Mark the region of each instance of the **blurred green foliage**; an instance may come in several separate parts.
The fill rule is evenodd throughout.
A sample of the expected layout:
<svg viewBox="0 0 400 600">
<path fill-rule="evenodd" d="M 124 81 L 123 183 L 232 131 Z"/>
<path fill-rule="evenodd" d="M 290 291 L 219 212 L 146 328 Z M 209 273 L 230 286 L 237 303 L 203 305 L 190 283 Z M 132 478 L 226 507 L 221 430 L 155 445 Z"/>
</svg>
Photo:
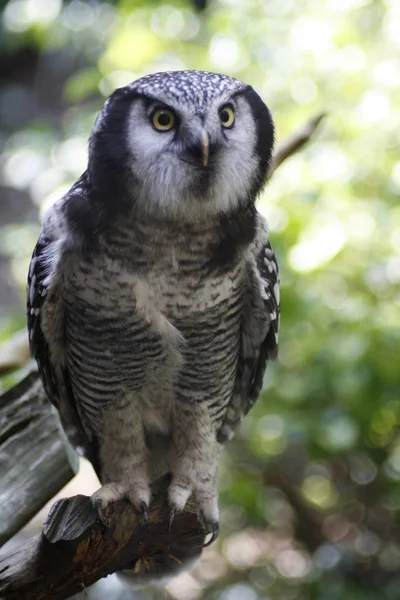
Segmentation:
<svg viewBox="0 0 400 600">
<path fill-rule="evenodd" d="M 272 243 L 280 259 L 282 287 L 282 324 L 279 362 L 267 369 L 264 393 L 223 455 L 221 474 L 222 535 L 219 542 L 207 550 L 198 569 L 169 585 L 170 594 L 179 599 L 258 600 L 395 600 L 400 598 L 400 543 L 398 523 L 400 507 L 400 326 L 400 61 L 400 3 L 396 0 L 210 0 L 202 11 L 188 0 L 118 0 L 109 3 L 83 0 L 8 0 L 0 13 L 0 160 L 2 189 L 27 191 L 31 204 L 41 211 L 62 194 L 85 168 L 87 137 L 96 113 L 110 92 L 147 72 L 169 69 L 194 68 L 225 72 L 253 85 L 270 107 L 276 121 L 278 141 L 294 131 L 315 112 L 327 111 L 328 117 L 316 141 L 280 167 L 258 204 L 269 219 Z M 23 292 L 30 253 L 39 229 L 38 215 L 28 221 L 26 215 L 4 226 L 0 199 L 0 252 L 10 259 L 11 274 Z M 21 324 L 22 311 L 2 323 L 6 332 Z"/>
</svg>

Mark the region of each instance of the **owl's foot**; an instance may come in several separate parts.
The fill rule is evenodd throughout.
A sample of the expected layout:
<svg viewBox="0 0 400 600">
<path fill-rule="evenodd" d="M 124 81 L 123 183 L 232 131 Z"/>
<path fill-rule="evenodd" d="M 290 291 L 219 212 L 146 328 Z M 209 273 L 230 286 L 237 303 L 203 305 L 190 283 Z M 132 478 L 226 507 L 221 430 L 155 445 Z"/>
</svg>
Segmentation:
<svg viewBox="0 0 400 600">
<path fill-rule="evenodd" d="M 219 533 L 219 520 L 218 497 L 214 478 L 206 476 L 204 477 L 199 477 L 197 483 L 192 483 L 189 478 L 174 478 L 169 488 L 168 496 L 170 509 L 170 519 L 169 526 L 170 530 L 176 513 L 183 510 L 189 498 L 193 492 L 197 505 L 199 513 L 204 523 L 207 534 L 211 534 L 211 538 L 206 542 L 205 547 L 214 542 Z"/>
<path fill-rule="evenodd" d="M 204 487 L 194 491 L 199 511 L 204 523 L 207 534 L 211 534 L 210 538 L 204 545 L 205 547 L 211 545 L 217 538 L 219 534 L 219 520 L 218 497 L 216 489 L 214 487 L 209 490 L 205 491 Z"/>
<path fill-rule="evenodd" d="M 204 518 L 203 519 L 205 523 L 206 530 L 208 535 L 211 534 L 211 536 L 203 545 L 203 547 L 207 547 L 211 545 L 218 537 L 219 533 L 219 522 L 217 521 L 206 522 Z"/>
<path fill-rule="evenodd" d="M 91 501 L 98 514 L 100 519 L 106 526 L 110 526 L 112 521 L 107 507 L 112 503 L 125 499 L 129 500 L 137 511 L 142 514 L 145 523 L 148 521 L 148 510 L 151 494 L 149 485 L 144 482 L 128 482 L 120 483 L 118 482 L 108 483 L 104 485 L 91 496 Z"/>
</svg>

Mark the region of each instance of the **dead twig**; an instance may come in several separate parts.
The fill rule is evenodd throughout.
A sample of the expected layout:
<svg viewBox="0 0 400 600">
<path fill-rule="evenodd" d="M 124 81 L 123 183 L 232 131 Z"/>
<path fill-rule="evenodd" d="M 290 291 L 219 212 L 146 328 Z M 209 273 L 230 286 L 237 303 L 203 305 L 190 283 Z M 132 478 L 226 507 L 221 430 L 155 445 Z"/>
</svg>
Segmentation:
<svg viewBox="0 0 400 600">
<path fill-rule="evenodd" d="M 272 160 L 269 171 L 268 176 L 270 178 L 283 162 L 303 148 L 314 136 L 321 122 L 325 117 L 327 113 L 319 113 L 311 118 L 303 127 L 284 140 L 278 145 Z"/>
</svg>

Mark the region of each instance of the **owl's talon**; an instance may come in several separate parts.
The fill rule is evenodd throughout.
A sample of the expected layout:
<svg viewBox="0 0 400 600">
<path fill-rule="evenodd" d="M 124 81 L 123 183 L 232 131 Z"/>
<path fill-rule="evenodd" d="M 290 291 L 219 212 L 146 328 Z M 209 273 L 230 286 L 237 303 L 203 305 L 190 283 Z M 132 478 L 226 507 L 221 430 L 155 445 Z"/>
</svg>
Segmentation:
<svg viewBox="0 0 400 600">
<path fill-rule="evenodd" d="M 206 531 L 207 535 L 211 534 L 211 538 L 206 542 L 203 545 L 204 548 L 209 546 L 218 538 L 219 532 L 219 522 L 215 521 L 210 522 L 212 523 L 205 523 L 206 527 L 207 530 L 208 530 L 209 526 L 211 526 L 211 531 Z"/>
<path fill-rule="evenodd" d="M 177 507 L 175 506 L 171 506 L 170 509 L 169 525 L 168 530 L 169 534 L 171 534 L 172 527 L 173 521 L 176 515 L 177 511 Z"/>
<path fill-rule="evenodd" d="M 148 524 L 148 508 L 147 504 L 143 501 L 142 500 L 139 507 L 145 524 Z"/>
<path fill-rule="evenodd" d="M 102 499 L 101 498 L 97 498 L 92 496 L 91 499 L 91 503 L 96 513 L 102 524 L 109 528 L 110 524 L 110 519 L 106 512 L 108 504 L 104 503 Z"/>
</svg>

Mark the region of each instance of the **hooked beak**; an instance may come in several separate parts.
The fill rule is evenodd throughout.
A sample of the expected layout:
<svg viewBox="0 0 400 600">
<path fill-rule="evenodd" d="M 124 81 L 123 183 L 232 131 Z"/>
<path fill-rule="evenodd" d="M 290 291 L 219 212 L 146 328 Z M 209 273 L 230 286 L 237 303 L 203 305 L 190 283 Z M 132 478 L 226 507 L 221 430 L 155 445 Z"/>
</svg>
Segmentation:
<svg viewBox="0 0 400 600">
<path fill-rule="evenodd" d="M 202 164 L 203 166 L 207 166 L 209 158 L 209 137 L 208 133 L 205 128 L 202 128 L 201 133 L 200 139 L 202 154 Z"/>
</svg>

